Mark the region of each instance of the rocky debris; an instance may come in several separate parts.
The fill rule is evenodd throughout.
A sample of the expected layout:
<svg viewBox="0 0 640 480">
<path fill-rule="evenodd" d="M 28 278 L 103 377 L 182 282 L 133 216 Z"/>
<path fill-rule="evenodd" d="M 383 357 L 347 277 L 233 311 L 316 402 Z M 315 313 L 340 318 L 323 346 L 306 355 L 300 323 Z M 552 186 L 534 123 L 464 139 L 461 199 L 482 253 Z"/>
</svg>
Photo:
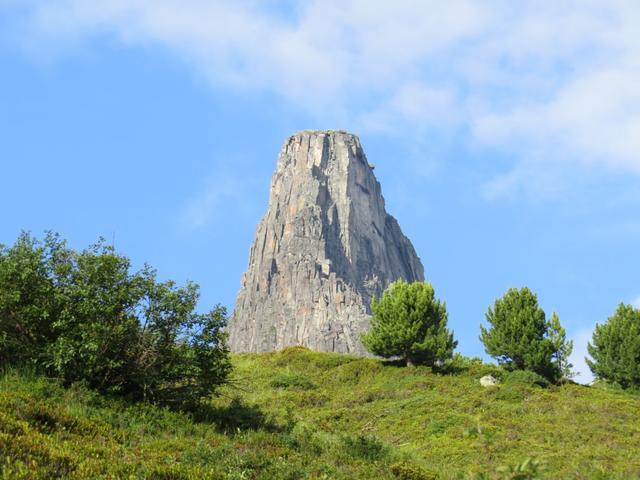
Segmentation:
<svg viewBox="0 0 640 480">
<path fill-rule="evenodd" d="M 397 221 L 386 212 L 380 186 L 356 136 L 343 131 L 303 131 L 289 138 L 282 148 L 272 180 L 268 211 L 258 226 L 255 240 L 251 249 L 248 270 L 242 277 L 241 286 L 229 327 L 229 344 L 233 352 L 267 352 L 294 345 L 302 345 L 320 351 L 365 354 L 358 335 L 368 327 L 371 298 L 380 295 L 391 282 L 400 278 L 410 281 L 424 280 L 423 267 L 410 241 L 403 235 Z"/>
<path fill-rule="evenodd" d="M 491 375 L 487 375 L 480 378 L 480 385 L 483 387 L 497 386 L 499 383 L 498 379 Z"/>
</svg>

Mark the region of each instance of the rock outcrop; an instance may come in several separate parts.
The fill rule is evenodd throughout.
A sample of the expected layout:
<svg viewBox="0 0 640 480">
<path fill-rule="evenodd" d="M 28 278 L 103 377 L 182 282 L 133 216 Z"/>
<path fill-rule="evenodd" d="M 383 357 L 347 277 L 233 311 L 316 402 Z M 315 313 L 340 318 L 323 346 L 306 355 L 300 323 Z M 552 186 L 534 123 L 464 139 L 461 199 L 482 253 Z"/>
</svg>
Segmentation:
<svg viewBox="0 0 640 480">
<path fill-rule="evenodd" d="M 358 335 L 368 327 L 371 297 L 379 296 L 392 281 L 402 278 L 408 281 L 424 280 L 424 269 L 411 243 L 402 233 L 397 221 L 386 212 L 380 186 L 356 136 L 342 131 L 304 131 L 290 137 L 283 146 L 272 181 L 268 211 L 258 226 L 255 240 L 251 249 L 248 270 L 242 277 L 241 287 L 229 326 L 229 343 L 233 352 L 267 352 L 294 345 L 303 345 L 315 350 L 361 354 L 365 353 Z"/>
</svg>

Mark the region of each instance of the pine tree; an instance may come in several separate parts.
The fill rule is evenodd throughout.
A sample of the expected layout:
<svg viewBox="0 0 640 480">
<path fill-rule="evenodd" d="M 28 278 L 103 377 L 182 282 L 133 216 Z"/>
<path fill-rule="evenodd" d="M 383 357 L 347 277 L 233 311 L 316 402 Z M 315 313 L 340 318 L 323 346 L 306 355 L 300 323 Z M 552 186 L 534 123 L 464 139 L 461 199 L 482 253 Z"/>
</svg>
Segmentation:
<svg viewBox="0 0 640 480">
<path fill-rule="evenodd" d="M 602 379 L 619 385 L 624 388 L 640 388 L 640 310 L 630 305 L 620 304 L 614 314 L 603 325 L 597 325 L 592 337 L 592 341 L 587 348 L 592 360 L 587 358 L 586 361 L 596 378 Z"/>
<path fill-rule="evenodd" d="M 481 339 L 487 353 L 497 359 L 499 363 L 509 370 L 529 370 L 537 373 L 555 382 L 564 375 L 570 374 L 571 365 L 567 362 L 572 350 L 572 342 L 566 342 L 566 333 L 560 324 L 558 316 L 554 313 L 551 320 L 547 320 L 544 310 L 539 307 L 537 297 L 532 291 L 525 287 L 521 289 L 509 289 L 506 294 L 495 302 L 493 308 L 489 308 L 485 318 L 490 325 L 488 329 L 481 325 Z"/>
<path fill-rule="evenodd" d="M 367 350 L 374 354 L 385 358 L 400 357 L 409 366 L 419 364 L 434 365 L 451 357 L 457 342 L 453 340 L 453 335 L 447 328 L 447 314 L 446 305 L 435 298 L 435 293 L 431 284 L 424 282 L 408 283 L 400 279 L 389 286 L 380 300 L 376 299 L 372 301 L 373 314 L 370 331 L 361 336 L 362 341 Z"/>
</svg>

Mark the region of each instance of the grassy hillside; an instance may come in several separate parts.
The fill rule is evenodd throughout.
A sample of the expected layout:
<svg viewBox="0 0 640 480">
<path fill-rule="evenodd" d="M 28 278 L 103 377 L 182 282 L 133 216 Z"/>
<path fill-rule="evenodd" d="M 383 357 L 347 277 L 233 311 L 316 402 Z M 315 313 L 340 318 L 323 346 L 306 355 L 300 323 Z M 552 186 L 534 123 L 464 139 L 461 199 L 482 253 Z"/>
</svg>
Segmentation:
<svg viewBox="0 0 640 480">
<path fill-rule="evenodd" d="M 234 386 L 226 387 L 209 409 L 194 417 L 101 397 L 79 387 L 63 390 L 55 382 L 12 372 L 0 378 L 0 459 L 2 478 L 47 479 L 51 478 L 258 479 L 388 479 L 413 480 L 435 478 L 640 478 L 640 395 L 573 385 L 545 388 L 505 376 L 502 386 L 483 390 L 477 379 L 492 368 L 476 364 L 454 375 L 435 375 L 426 368 L 401 368 L 374 360 L 290 349 L 276 354 L 235 356 Z"/>
</svg>

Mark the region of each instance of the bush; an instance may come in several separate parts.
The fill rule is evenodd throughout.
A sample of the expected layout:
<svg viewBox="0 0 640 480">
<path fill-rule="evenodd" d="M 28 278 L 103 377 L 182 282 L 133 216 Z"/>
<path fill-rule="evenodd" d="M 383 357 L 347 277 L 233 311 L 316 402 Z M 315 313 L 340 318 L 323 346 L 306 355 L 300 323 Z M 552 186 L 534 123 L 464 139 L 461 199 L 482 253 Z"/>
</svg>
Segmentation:
<svg viewBox="0 0 640 480">
<path fill-rule="evenodd" d="M 506 372 L 502 377 L 503 383 L 508 384 L 513 384 L 536 385 L 545 388 L 549 386 L 550 382 L 544 377 L 534 372 L 526 370 L 518 370 L 516 371 Z"/>
<path fill-rule="evenodd" d="M 484 365 L 481 358 L 477 357 L 466 357 L 456 351 L 451 358 L 444 362 L 440 369 L 444 373 L 456 374 L 465 373 L 471 373 L 475 374 L 484 370 Z"/>
<path fill-rule="evenodd" d="M 13 248 L 0 248 L 0 362 L 3 367 L 28 364 L 49 375 L 59 378 L 68 385 L 79 381 L 100 392 L 123 395 L 134 399 L 185 407 L 197 403 L 211 394 L 217 386 L 225 382 L 230 370 L 230 362 L 225 342 L 226 310 L 219 305 L 206 315 L 194 313 L 199 287 L 192 283 L 177 288 L 173 282 L 157 282 L 155 271 L 146 265 L 140 272 L 130 273 L 130 261 L 102 241 L 81 252 L 72 251 L 57 235 L 48 234 L 42 243 L 23 233 Z"/>
<path fill-rule="evenodd" d="M 484 345 L 487 353 L 496 358 L 498 362 L 508 370 L 530 370 L 554 382 L 565 376 L 571 376 L 568 358 L 572 350 L 572 342 L 566 340 L 565 330 L 561 327 L 558 316 L 554 313 L 551 319 L 547 321 L 545 313 L 538 305 L 537 296 L 526 287 L 521 289 L 509 289 L 506 294 L 495 302 L 494 307 L 489 309 L 485 316 L 491 328 L 485 329 L 482 325 L 480 339 Z"/>
<path fill-rule="evenodd" d="M 298 374 L 282 374 L 273 379 L 269 384 L 274 388 L 287 389 L 289 388 L 303 390 L 308 390 L 315 389 L 316 385 L 310 380 L 306 377 L 302 375 Z"/>
<path fill-rule="evenodd" d="M 447 317 L 446 305 L 435 298 L 435 293 L 431 284 L 424 282 L 405 283 L 402 279 L 390 285 L 380 300 L 374 298 L 372 302 L 373 315 L 369 332 L 361 335 L 362 342 L 369 352 L 385 358 L 400 357 L 407 365 L 424 364 L 433 366 L 451 357 L 457 342 L 453 340 L 453 335 L 447 328 Z"/>
<path fill-rule="evenodd" d="M 399 462 L 391 465 L 391 471 L 398 480 L 437 480 L 438 476 L 435 472 L 428 471 L 421 467 L 405 462 Z"/>
<path fill-rule="evenodd" d="M 43 243 L 38 242 L 26 233 L 22 233 L 11 248 L 0 245 L 0 365 L 5 366 L 12 364 L 40 364 L 44 359 L 45 346 L 54 341 L 55 337 L 53 319 L 58 316 L 61 308 L 53 281 L 55 274 L 52 269 L 64 259 L 60 258 L 67 253 L 63 244 L 54 235 L 48 234 Z"/>
<path fill-rule="evenodd" d="M 592 342 L 588 346 L 588 351 L 593 360 L 586 359 L 588 365 L 596 378 L 610 382 L 625 388 L 640 388 L 640 310 L 630 305 L 620 304 L 614 314 L 603 325 L 596 325 L 592 338 Z"/>
<path fill-rule="evenodd" d="M 389 449 L 380 440 L 375 437 L 360 434 L 356 436 L 346 436 L 342 438 L 342 446 L 346 454 L 353 458 L 374 461 L 381 460 L 389 454 Z"/>
</svg>

